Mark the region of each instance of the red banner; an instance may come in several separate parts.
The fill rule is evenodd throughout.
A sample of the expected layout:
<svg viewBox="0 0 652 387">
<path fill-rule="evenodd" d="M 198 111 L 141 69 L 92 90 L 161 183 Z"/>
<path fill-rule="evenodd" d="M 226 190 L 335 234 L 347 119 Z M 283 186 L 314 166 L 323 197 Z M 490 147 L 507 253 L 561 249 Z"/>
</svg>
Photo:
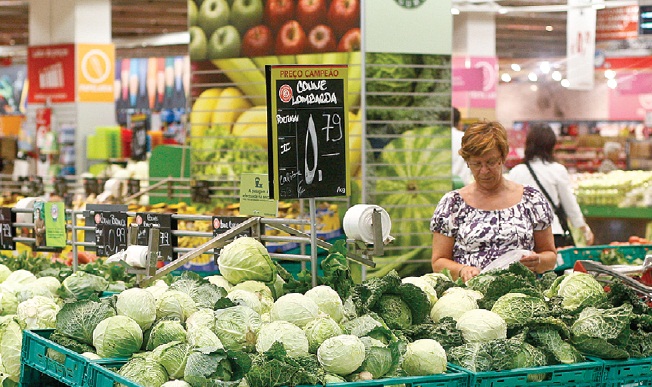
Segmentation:
<svg viewBox="0 0 652 387">
<path fill-rule="evenodd" d="M 75 49 L 74 44 L 59 44 L 61 45 L 37 46 L 28 47 L 28 57 L 27 61 L 29 85 L 28 102 L 33 103 L 44 103 L 49 100 L 52 103 L 75 102 Z"/>
<path fill-rule="evenodd" d="M 596 31 L 596 41 L 616 40 L 635 39 L 638 35 L 638 6 L 634 5 L 630 6 L 604 9 L 597 12 Z"/>
</svg>

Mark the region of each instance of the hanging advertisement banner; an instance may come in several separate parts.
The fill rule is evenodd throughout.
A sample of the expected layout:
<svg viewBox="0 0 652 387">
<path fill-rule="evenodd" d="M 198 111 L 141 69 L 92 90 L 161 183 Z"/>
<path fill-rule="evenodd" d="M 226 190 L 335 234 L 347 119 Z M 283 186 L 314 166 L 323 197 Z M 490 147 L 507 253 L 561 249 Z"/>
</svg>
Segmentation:
<svg viewBox="0 0 652 387">
<path fill-rule="evenodd" d="M 596 41 L 618 40 L 635 39 L 638 35 L 638 23 L 639 7 L 636 5 L 621 7 L 607 8 L 597 12 L 596 35 Z"/>
<path fill-rule="evenodd" d="M 27 61 L 29 86 L 28 97 L 28 102 L 33 103 L 44 103 L 49 100 L 52 103 L 75 102 L 75 68 L 74 64 L 75 58 L 75 53 L 74 44 L 59 44 L 61 45 L 37 46 L 28 47 L 28 56 Z"/>
<path fill-rule="evenodd" d="M 496 90 L 498 82 L 498 59 L 495 57 L 464 57 L 458 56 L 452 58 L 453 89 L 452 100 L 452 106 L 467 106 L 470 108 L 485 108 L 494 109 L 496 106 Z M 469 87 L 461 88 L 459 84 L 455 85 L 458 79 L 464 79 L 469 85 Z"/>
<path fill-rule="evenodd" d="M 452 33 L 453 19 L 451 13 L 451 0 L 397 0 L 383 2 L 368 1 L 363 3 L 365 7 L 365 47 L 367 52 L 384 52 L 430 54 L 452 54 Z"/>
<path fill-rule="evenodd" d="M 592 8 L 590 0 L 568 0 L 569 8 L 567 15 L 567 79 L 569 83 L 568 89 L 585 90 L 589 90 L 593 89 L 594 83 L 594 67 L 595 45 L 596 23 L 596 10 Z"/>
<path fill-rule="evenodd" d="M 78 94 L 76 99 L 80 102 L 113 102 L 114 98 L 115 56 L 115 49 L 113 44 L 77 44 L 76 62 L 77 84 Z"/>
</svg>

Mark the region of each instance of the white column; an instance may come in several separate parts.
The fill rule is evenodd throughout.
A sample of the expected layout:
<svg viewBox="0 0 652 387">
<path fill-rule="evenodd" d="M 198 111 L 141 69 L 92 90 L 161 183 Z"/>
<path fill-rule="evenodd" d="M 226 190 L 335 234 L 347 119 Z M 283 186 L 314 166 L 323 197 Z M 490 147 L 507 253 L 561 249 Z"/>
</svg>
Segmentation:
<svg viewBox="0 0 652 387">
<path fill-rule="evenodd" d="M 29 46 L 69 43 L 89 43 L 106 44 L 111 43 L 112 38 L 111 21 L 111 0 L 29 0 Z M 67 106 L 53 106 L 53 112 L 56 118 L 58 109 L 64 111 L 61 115 L 69 116 L 73 115 L 76 119 L 75 149 L 76 159 L 76 171 L 78 175 L 88 170 L 88 164 L 86 154 L 86 138 L 88 134 L 93 133 L 95 127 L 103 125 L 115 125 L 115 104 L 99 102 L 78 102 L 72 105 L 62 104 Z M 40 106 L 28 106 L 28 114 L 33 111 Z"/>
</svg>

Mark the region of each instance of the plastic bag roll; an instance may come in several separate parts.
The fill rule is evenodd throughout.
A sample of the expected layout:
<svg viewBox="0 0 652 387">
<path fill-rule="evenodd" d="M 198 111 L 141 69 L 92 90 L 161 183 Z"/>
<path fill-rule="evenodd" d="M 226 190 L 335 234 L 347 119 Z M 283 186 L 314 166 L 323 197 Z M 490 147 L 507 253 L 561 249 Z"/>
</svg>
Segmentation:
<svg viewBox="0 0 652 387">
<path fill-rule="evenodd" d="M 358 204 L 348 209 L 343 219 L 343 228 L 345 233 L 348 238 L 362 241 L 369 244 L 374 242 L 373 236 L 372 215 L 375 209 L 380 212 L 382 227 L 382 239 L 384 243 L 391 239 L 390 233 L 391 229 L 391 220 L 388 213 L 381 207 L 376 205 Z"/>
<path fill-rule="evenodd" d="M 26 197 L 20 199 L 13 208 L 20 209 L 28 209 L 33 210 L 35 201 L 40 198 L 34 197 Z M 29 223 L 33 222 L 33 213 L 25 213 L 21 212 L 16 214 L 16 223 Z"/>
<path fill-rule="evenodd" d="M 141 268 L 145 268 L 147 263 L 147 255 L 149 251 L 149 246 L 131 245 L 125 250 L 126 254 L 125 262 L 131 266 Z"/>
</svg>

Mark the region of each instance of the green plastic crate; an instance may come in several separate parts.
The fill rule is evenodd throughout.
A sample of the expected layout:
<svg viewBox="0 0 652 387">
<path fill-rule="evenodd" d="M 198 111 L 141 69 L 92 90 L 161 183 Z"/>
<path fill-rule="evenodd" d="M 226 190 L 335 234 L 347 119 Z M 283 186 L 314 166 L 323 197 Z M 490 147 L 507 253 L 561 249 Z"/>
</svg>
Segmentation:
<svg viewBox="0 0 652 387">
<path fill-rule="evenodd" d="M 128 361 L 126 360 L 98 360 L 98 361 L 91 363 L 88 368 L 85 379 L 85 387 L 114 387 L 115 383 L 120 383 L 120 385 L 128 387 L 141 387 L 140 385 L 118 374 L 116 371 L 118 369 Z"/>
<path fill-rule="evenodd" d="M 27 330 L 23 331 L 23 339 L 21 355 L 21 373 L 20 386 L 41 386 L 41 374 L 47 375 L 57 380 L 70 386 L 83 386 L 84 377 L 89 360 L 77 353 L 55 343 L 47 339 L 53 331 L 52 329 L 45 329 L 41 330 Z M 48 349 L 59 354 L 63 361 L 60 362 L 52 358 L 48 357 Z"/>
<path fill-rule="evenodd" d="M 646 358 L 631 358 L 627 360 L 601 360 L 604 364 L 603 379 L 604 380 L 603 387 L 623 387 L 646 386 L 652 386 L 652 357 Z"/>
<path fill-rule="evenodd" d="M 562 271 L 568 269 L 572 269 L 576 261 L 581 260 L 587 260 L 600 261 L 600 256 L 604 250 L 616 250 L 624 255 L 627 260 L 631 262 L 637 259 L 643 260 L 648 251 L 652 249 L 652 245 L 648 244 L 642 244 L 640 245 L 600 245 L 585 247 L 578 247 L 565 249 L 558 251 L 558 262 L 555 271 Z"/>
<path fill-rule="evenodd" d="M 603 381 L 603 363 L 599 361 L 587 361 L 581 363 L 556 365 L 508 370 L 500 371 L 474 372 L 467 370 L 470 376 L 469 383 L 469 387 L 523 387 L 527 386 L 546 387 L 558 386 L 587 387 L 592 387 L 601 386 Z M 543 380 L 538 381 L 528 380 L 528 376 L 536 376 L 544 374 Z"/>
<path fill-rule="evenodd" d="M 424 376 L 389 378 L 357 382 L 335 383 L 329 383 L 328 387 L 384 387 L 391 386 L 414 387 L 469 387 L 469 374 L 455 365 L 449 364 L 447 372 L 443 374 Z M 98 361 L 91 364 L 87 373 L 87 377 L 85 386 L 90 387 L 113 387 L 115 383 L 120 383 L 125 386 L 130 387 L 141 387 L 141 386 L 117 374 L 114 370 L 122 366 L 126 362 L 122 361 Z"/>
<path fill-rule="evenodd" d="M 330 383 L 326 386 L 331 387 L 387 387 L 391 386 L 412 387 L 469 387 L 469 374 L 460 367 L 449 363 L 447 369 L 446 373 L 433 375 L 423 376 L 400 377 L 380 379 L 356 382 Z"/>
</svg>

